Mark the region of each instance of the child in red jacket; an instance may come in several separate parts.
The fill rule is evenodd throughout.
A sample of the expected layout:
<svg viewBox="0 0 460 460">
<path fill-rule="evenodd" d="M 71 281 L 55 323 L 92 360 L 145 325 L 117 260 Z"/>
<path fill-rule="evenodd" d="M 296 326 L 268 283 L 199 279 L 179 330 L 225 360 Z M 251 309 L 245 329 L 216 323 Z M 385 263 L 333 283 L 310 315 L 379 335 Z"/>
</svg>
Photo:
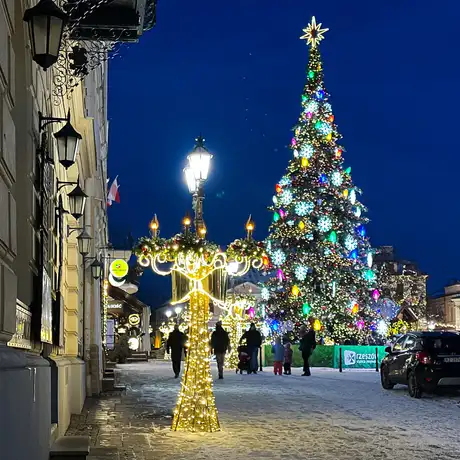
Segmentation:
<svg viewBox="0 0 460 460">
<path fill-rule="evenodd" d="M 291 375 L 291 367 L 292 363 L 293 351 L 291 347 L 291 344 L 289 342 L 285 344 L 284 359 L 284 374 L 287 375 Z"/>
</svg>

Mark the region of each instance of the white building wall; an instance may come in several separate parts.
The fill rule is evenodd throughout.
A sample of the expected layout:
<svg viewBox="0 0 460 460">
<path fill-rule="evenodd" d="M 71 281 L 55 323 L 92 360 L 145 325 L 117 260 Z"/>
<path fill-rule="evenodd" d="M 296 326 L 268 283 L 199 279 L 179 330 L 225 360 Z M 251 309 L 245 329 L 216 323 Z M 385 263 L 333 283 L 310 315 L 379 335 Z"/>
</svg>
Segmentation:
<svg viewBox="0 0 460 460">
<path fill-rule="evenodd" d="M 72 415 L 81 411 L 87 394 L 98 394 L 102 375 L 102 355 L 100 325 L 100 281 L 94 281 L 87 267 L 85 283 L 87 298 L 81 304 L 82 259 L 76 248 L 76 231 L 67 239 L 66 229 L 77 224 L 71 217 L 65 217 L 64 232 L 65 239 L 62 287 L 63 297 L 62 311 L 63 343 L 61 347 L 41 343 L 39 337 L 23 339 L 16 335 L 16 322 L 21 310 L 30 327 L 31 309 L 34 299 L 33 279 L 37 272 L 36 254 L 37 250 L 33 221 L 36 215 L 34 190 L 35 160 L 39 140 L 38 115 L 39 110 L 46 116 L 63 117 L 70 108 L 72 125 L 83 135 L 82 147 L 77 158 L 78 164 L 66 171 L 56 163 L 56 172 L 60 180 L 74 181 L 79 177 L 90 188 L 87 223 L 91 222 L 91 233 L 98 238 L 92 256 L 107 244 L 106 184 L 108 124 L 107 119 L 107 66 L 103 65 L 85 81 L 86 88 L 76 88 L 70 100 L 64 97 L 61 106 L 52 105 L 52 70 L 44 72 L 32 60 L 23 16 L 26 9 L 36 4 L 38 0 L 0 0 L 0 314 L 0 458 L 8 460 L 47 460 L 52 436 L 64 435 Z M 86 366 L 78 344 L 83 342 L 83 328 L 78 318 L 89 318 L 86 345 L 95 348 L 97 352 L 86 356 L 91 365 Z M 52 124 L 49 132 L 57 131 L 62 125 Z"/>
</svg>

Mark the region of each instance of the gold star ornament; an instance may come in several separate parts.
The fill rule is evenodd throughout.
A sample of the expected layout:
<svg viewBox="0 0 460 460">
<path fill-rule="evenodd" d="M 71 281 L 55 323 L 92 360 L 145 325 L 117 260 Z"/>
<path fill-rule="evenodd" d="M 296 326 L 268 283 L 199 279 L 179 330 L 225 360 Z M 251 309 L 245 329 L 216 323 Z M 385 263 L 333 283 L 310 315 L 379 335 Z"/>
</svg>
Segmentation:
<svg viewBox="0 0 460 460">
<path fill-rule="evenodd" d="M 324 33 L 328 31 L 328 28 L 321 29 L 322 23 L 317 24 L 314 16 L 313 15 L 311 22 L 303 31 L 305 34 L 300 37 L 302 39 L 307 40 L 307 45 L 311 45 L 313 49 L 320 41 L 324 39 Z"/>
</svg>

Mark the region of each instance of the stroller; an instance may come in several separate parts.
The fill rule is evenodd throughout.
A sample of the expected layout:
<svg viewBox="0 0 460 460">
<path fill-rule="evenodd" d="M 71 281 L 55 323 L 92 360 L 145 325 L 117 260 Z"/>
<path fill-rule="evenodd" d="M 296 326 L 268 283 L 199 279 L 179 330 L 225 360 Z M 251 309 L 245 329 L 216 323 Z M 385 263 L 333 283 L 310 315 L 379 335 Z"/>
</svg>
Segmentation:
<svg viewBox="0 0 460 460">
<path fill-rule="evenodd" d="M 239 358 L 238 368 L 236 369 L 236 373 L 238 373 L 242 374 L 245 370 L 249 375 L 250 371 L 250 356 L 248 352 L 247 346 L 243 345 L 242 345 L 237 348 L 238 354 L 238 360 Z"/>
</svg>

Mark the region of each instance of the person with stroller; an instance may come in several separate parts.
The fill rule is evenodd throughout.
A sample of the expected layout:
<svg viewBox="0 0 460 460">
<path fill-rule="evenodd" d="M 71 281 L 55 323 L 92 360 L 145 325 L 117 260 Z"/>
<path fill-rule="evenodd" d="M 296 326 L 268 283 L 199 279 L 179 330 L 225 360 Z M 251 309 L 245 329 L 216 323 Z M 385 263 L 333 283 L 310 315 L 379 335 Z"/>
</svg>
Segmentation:
<svg viewBox="0 0 460 460">
<path fill-rule="evenodd" d="M 299 349 L 301 352 L 304 363 L 302 376 L 309 376 L 311 375 L 309 363 L 309 359 L 311 355 L 316 347 L 316 335 L 313 327 L 315 320 L 313 317 L 309 317 L 308 322 L 310 327 L 308 332 L 305 327 L 301 327 L 300 334 L 301 337 L 300 342 Z"/>
<path fill-rule="evenodd" d="M 223 370 L 226 352 L 229 350 L 230 343 L 229 334 L 223 329 L 221 321 L 217 321 L 215 330 L 211 336 L 211 354 L 215 354 L 217 363 L 218 371 L 218 378 L 223 380 Z"/>
<path fill-rule="evenodd" d="M 176 324 L 173 331 L 170 333 L 166 343 L 166 347 L 168 355 L 171 351 L 171 356 L 173 371 L 175 375 L 175 379 L 179 377 L 181 365 L 182 355 L 182 351 L 185 350 L 186 335 L 179 330 L 179 326 Z"/>
<path fill-rule="evenodd" d="M 245 370 L 248 374 L 251 373 L 250 368 L 250 356 L 248 353 L 247 345 L 243 344 L 238 347 L 238 361 L 239 359 L 237 370 L 236 368 L 236 373 L 240 372 L 241 375 Z"/>
<path fill-rule="evenodd" d="M 262 344 L 262 337 L 260 332 L 256 328 L 255 324 L 251 322 L 250 328 L 243 335 L 240 340 L 240 344 L 244 341 L 246 341 L 248 353 L 250 357 L 250 363 L 249 361 L 250 369 L 250 373 L 257 374 L 258 366 L 258 356 L 259 350 Z"/>
</svg>

